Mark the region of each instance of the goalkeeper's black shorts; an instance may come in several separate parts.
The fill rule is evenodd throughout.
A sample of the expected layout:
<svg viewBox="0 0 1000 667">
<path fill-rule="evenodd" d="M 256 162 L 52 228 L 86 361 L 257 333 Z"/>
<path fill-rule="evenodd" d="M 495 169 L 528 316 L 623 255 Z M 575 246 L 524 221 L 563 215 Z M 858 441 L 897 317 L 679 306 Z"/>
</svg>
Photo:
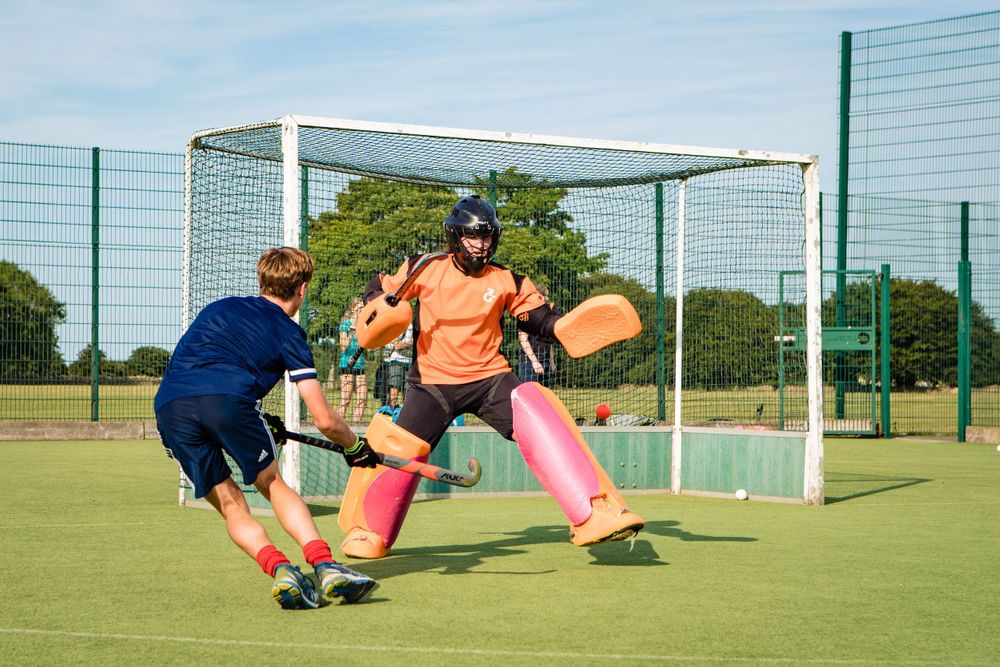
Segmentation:
<svg viewBox="0 0 1000 667">
<path fill-rule="evenodd" d="M 513 439 L 513 419 L 510 396 L 512 391 L 520 384 L 516 375 L 508 371 L 488 378 L 464 384 L 451 385 L 437 384 L 414 384 L 408 389 L 397 421 L 398 425 L 435 447 L 455 418 L 466 413 L 476 415 L 509 441 Z"/>
</svg>

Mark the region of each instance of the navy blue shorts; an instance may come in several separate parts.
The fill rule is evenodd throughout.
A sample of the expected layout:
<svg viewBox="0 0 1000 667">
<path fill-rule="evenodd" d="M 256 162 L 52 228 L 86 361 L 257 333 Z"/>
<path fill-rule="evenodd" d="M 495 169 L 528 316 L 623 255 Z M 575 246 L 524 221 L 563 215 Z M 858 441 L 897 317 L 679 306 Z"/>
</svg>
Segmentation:
<svg viewBox="0 0 1000 667">
<path fill-rule="evenodd" d="M 156 414 L 157 426 L 166 454 L 177 461 L 184 472 L 194 485 L 195 497 L 202 498 L 217 485 L 232 476 L 232 472 L 222 452 L 227 453 L 240 468 L 244 484 L 252 485 L 260 473 L 277 458 L 277 447 L 263 417 L 260 401 L 254 402 L 237 396 L 221 395 L 210 395 L 176 399 L 161 407 Z"/>
</svg>

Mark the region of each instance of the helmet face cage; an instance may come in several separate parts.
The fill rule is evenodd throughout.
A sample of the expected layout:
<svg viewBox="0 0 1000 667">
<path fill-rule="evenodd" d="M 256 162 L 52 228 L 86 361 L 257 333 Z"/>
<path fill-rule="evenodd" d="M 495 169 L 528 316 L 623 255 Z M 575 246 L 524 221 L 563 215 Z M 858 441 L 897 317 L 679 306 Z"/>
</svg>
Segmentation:
<svg viewBox="0 0 1000 667">
<path fill-rule="evenodd" d="M 479 272 L 492 258 L 498 246 L 501 234 L 501 227 L 494 209 L 477 194 L 460 199 L 444 222 L 445 231 L 449 249 L 463 267 L 472 272 Z M 464 237 L 487 237 L 491 237 L 492 242 L 483 255 L 472 255 L 460 240 Z"/>
</svg>

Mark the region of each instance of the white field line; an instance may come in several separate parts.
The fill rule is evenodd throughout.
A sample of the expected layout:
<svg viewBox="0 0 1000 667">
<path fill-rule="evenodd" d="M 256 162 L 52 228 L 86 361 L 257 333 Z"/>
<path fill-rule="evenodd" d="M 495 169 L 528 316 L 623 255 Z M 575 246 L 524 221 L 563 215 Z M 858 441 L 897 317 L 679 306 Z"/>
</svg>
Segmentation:
<svg viewBox="0 0 1000 667">
<path fill-rule="evenodd" d="M 917 502 L 881 503 L 856 503 L 848 500 L 830 503 L 829 508 L 834 509 L 868 508 L 873 507 L 881 508 L 894 507 L 925 506 L 995 506 L 1000 505 L 1000 501 L 939 501 Z"/>
<path fill-rule="evenodd" d="M 274 642 L 148 635 L 132 635 L 116 633 L 99 633 L 0 627 L 0 635 L 27 635 L 98 640 L 178 643 L 215 646 L 343 651 L 361 651 L 373 653 L 380 653 L 483 657 L 501 657 L 533 659 L 547 658 L 575 660 L 626 661 L 634 663 L 639 661 L 660 662 L 677 661 L 715 663 L 759 663 L 824 665 L 961 665 L 965 666 L 984 665 L 989 663 L 965 661 L 866 659 L 705 656 L 655 655 L 635 653 L 602 653 L 494 650 L 483 649 L 407 646 L 382 646 L 343 644 L 326 644 Z"/>
<path fill-rule="evenodd" d="M 15 529 L 38 529 L 61 528 L 83 528 L 106 527 L 131 526 L 163 525 L 166 524 L 180 524 L 183 522 L 177 521 L 156 521 L 150 522 L 146 521 L 144 522 L 115 522 L 93 523 L 50 524 L 32 524 L 10 525 L 0 525 L 0 530 Z"/>
</svg>

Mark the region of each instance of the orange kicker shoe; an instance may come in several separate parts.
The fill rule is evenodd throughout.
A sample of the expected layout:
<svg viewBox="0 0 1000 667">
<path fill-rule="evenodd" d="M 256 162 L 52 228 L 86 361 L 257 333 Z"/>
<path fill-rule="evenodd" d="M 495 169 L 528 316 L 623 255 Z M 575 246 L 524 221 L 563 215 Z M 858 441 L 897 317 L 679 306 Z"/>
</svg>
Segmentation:
<svg viewBox="0 0 1000 667">
<path fill-rule="evenodd" d="M 577 546 L 586 546 L 599 543 L 626 539 L 635 535 L 644 527 L 645 521 L 626 507 L 621 507 L 611 504 L 605 496 L 599 496 L 592 499 L 592 514 L 588 520 L 581 525 L 570 527 L 570 538 L 572 543 Z"/>
<path fill-rule="evenodd" d="M 341 553 L 352 558 L 367 559 L 378 559 L 389 555 L 389 549 L 385 545 L 383 538 L 375 532 L 358 527 L 354 527 L 349 532 L 340 546 Z"/>
</svg>

